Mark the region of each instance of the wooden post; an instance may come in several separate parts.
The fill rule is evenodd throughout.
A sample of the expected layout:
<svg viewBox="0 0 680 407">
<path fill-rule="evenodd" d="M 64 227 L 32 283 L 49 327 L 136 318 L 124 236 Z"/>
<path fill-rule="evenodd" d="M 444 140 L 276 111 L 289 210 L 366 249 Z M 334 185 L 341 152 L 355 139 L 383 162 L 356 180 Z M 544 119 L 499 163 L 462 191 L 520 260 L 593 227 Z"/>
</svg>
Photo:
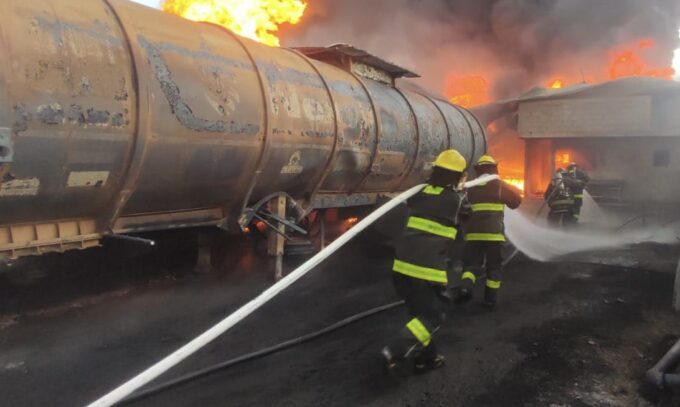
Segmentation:
<svg viewBox="0 0 680 407">
<path fill-rule="evenodd" d="M 674 289 L 674 297 L 673 295 L 674 300 L 673 309 L 676 311 L 680 311 L 680 259 L 679 257 L 678 262 L 678 263 L 676 267 L 676 271 Z"/>
<path fill-rule="evenodd" d="M 275 274 L 275 279 L 278 281 L 283 277 L 282 270 L 285 239 L 282 235 L 285 231 L 285 225 L 278 223 L 277 226 L 279 233 L 274 230 L 269 230 L 267 239 L 268 255 L 276 257 Z M 285 220 L 286 212 L 286 197 L 276 197 L 269 202 L 269 208 L 270 212 Z"/>
<path fill-rule="evenodd" d="M 197 257 L 195 266 L 194 271 L 198 273 L 207 273 L 212 271 L 212 242 L 213 244 L 212 236 L 209 232 L 205 231 L 199 231 L 197 238 Z"/>
</svg>

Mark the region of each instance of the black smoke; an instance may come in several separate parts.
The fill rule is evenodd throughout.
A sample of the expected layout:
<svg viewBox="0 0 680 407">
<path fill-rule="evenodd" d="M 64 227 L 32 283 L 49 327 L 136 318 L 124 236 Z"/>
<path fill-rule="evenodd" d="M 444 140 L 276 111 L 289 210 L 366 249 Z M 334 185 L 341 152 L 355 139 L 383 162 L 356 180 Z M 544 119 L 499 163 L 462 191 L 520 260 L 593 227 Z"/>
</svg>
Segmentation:
<svg viewBox="0 0 680 407">
<path fill-rule="evenodd" d="M 542 82 L 556 73 L 564 73 L 571 77 L 604 79 L 602 70 L 608 63 L 610 50 L 634 43 L 644 38 L 654 40 L 657 46 L 645 51 L 645 58 L 660 66 L 670 66 L 674 49 L 678 47 L 678 23 L 680 15 L 680 0 L 308 0 L 309 6 L 301 24 L 284 28 L 282 34 L 284 46 L 328 45 L 340 42 L 349 43 L 422 74 L 421 85 L 440 92 L 445 88 L 447 75 L 454 73 L 460 75 L 481 74 L 492 79 L 489 90 L 496 98 L 513 96 Z"/>
</svg>

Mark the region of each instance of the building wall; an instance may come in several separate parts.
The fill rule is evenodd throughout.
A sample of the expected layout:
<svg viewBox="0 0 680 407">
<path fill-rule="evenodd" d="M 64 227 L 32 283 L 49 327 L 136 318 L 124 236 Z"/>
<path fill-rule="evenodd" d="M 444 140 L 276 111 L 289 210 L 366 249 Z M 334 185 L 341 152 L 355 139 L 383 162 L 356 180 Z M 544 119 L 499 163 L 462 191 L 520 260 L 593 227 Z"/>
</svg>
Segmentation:
<svg viewBox="0 0 680 407">
<path fill-rule="evenodd" d="M 655 134 L 659 135 L 676 136 L 680 137 L 680 92 L 669 92 L 657 95 L 653 98 L 652 105 L 652 128 Z"/>
<path fill-rule="evenodd" d="M 522 138 L 540 138 L 601 137 L 633 137 L 652 134 L 652 98 L 646 95 L 640 96 L 608 98 L 582 98 L 545 100 L 521 103 L 519 107 L 518 132 Z"/>
</svg>

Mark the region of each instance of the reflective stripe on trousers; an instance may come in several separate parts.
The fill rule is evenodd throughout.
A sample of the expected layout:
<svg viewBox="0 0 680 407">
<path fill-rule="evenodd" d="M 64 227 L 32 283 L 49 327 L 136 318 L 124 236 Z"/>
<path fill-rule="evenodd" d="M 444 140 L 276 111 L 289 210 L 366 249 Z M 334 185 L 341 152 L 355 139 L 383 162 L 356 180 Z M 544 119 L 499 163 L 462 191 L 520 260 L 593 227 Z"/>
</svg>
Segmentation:
<svg viewBox="0 0 680 407">
<path fill-rule="evenodd" d="M 407 323 L 406 327 L 420 343 L 424 346 L 428 346 L 431 341 L 431 333 L 427 329 L 423 323 L 417 318 L 413 318 L 410 322 Z"/>
<path fill-rule="evenodd" d="M 482 241 L 501 242 L 505 242 L 505 238 L 504 234 L 500 233 L 468 233 L 465 237 L 465 241 Z"/>
<path fill-rule="evenodd" d="M 393 265 L 393 271 L 415 278 L 434 282 L 444 284 L 448 284 L 447 274 L 446 270 L 441 270 L 412 264 L 401 260 L 395 259 Z"/>
<path fill-rule="evenodd" d="M 471 281 L 474 285 L 476 282 L 476 276 L 473 272 L 469 271 L 464 271 L 461 277 L 461 280 L 467 280 L 465 279 L 471 280 Z"/>
<path fill-rule="evenodd" d="M 499 289 L 501 286 L 501 281 L 497 280 L 491 280 L 487 278 L 486 283 L 486 287 L 492 289 Z"/>
<path fill-rule="evenodd" d="M 413 229 L 421 231 L 443 237 L 453 239 L 455 240 L 457 235 L 457 229 L 454 227 L 447 226 L 437 222 L 424 218 L 414 216 L 410 216 L 408 220 L 407 227 Z"/>
</svg>

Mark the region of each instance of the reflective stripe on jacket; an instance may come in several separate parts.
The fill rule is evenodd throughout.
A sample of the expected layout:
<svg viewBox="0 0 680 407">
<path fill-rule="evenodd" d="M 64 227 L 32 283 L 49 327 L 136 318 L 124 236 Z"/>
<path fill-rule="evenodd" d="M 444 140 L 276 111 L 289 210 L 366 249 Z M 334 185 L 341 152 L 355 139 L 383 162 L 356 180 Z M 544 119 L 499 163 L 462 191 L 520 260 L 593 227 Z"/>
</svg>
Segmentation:
<svg viewBox="0 0 680 407">
<path fill-rule="evenodd" d="M 458 192 L 450 188 L 439 187 L 429 185 L 407 201 L 409 214 L 402 234 L 397 240 L 395 246 L 395 258 L 392 269 L 396 272 L 415 278 L 441 284 L 447 284 L 447 260 L 457 242 L 461 241 L 458 231 L 460 210 L 463 205 L 464 199 Z"/>
<path fill-rule="evenodd" d="M 485 184 L 470 188 L 467 192 L 467 196 L 472 208 L 472 213 L 465 225 L 466 234 L 465 241 L 492 241 L 501 242 L 505 241 L 504 230 L 504 210 L 505 206 L 515 210 L 520 204 L 522 199 L 519 191 L 500 180 L 494 180 Z"/>
</svg>

